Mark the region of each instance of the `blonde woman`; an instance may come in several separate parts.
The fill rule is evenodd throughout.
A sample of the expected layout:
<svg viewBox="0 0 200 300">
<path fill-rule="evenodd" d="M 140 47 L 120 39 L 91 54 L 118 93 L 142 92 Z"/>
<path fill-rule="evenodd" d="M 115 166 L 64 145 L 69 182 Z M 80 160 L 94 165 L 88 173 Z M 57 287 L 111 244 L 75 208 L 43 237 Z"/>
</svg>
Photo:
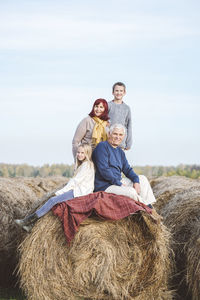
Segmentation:
<svg viewBox="0 0 200 300">
<path fill-rule="evenodd" d="M 30 215 L 27 216 L 23 219 L 15 219 L 15 223 L 22 227 L 25 230 L 29 232 L 32 226 L 29 226 L 47 213 L 56 204 L 81 196 L 86 195 L 93 192 L 94 188 L 94 177 L 95 173 L 94 170 L 94 166 L 91 158 L 92 152 L 92 147 L 88 144 L 81 144 L 78 148 L 76 156 L 75 171 L 74 175 L 69 181 L 66 186 L 56 192 L 56 196 L 49 199 L 45 204 Z"/>
</svg>

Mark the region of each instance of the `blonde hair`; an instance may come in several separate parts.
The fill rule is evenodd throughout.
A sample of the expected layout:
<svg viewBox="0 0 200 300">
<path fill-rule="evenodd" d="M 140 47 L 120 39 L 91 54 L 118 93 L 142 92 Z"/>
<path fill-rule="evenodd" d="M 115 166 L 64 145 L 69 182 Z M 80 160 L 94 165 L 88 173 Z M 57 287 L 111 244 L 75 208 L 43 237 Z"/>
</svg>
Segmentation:
<svg viewBox="0 0 200 300">
<path fill-rule="evenodd" d="M 91 163 L 91 167 L 93 166 L 92 157 L 92 148 L 90 144 L 84 143 L 82 145 L 81 143 L 78 147 L 78 148 L 82 147 L 84 149 L 85 159 L 83 161 L 79 161 L 77 158 L 77 157 L 76 155 L 75 166 L 75 172 L 81 164 L 86 161 L 89 161 L 87 162 Z"/>
</svg>

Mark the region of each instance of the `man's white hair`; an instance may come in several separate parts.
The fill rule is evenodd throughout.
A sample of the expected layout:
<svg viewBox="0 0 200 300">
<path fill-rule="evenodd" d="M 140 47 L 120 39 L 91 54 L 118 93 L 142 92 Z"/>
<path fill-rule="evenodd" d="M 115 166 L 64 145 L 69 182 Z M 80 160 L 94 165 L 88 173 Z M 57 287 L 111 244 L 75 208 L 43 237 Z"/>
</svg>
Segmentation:
<svg viewBox="0 0 200 300">
<path fill-rule="evenodd" d="M 125 127 L 121 124 L 116 123 L 116 124 L 111 125 L 109 129 L 109 132 L 111 135 L 115 128 L 116 129 L 123 129 L 125 135 L 126 131 Z"/>
</svg>

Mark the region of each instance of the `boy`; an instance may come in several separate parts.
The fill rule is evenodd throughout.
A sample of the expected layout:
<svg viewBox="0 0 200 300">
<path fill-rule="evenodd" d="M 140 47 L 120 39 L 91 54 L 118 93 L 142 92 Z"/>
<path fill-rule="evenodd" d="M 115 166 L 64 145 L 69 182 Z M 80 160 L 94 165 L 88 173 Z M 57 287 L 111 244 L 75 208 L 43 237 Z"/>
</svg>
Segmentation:
<svg viewBox="0 0 200 300">
<path fill-rule="evenodd" d="M 132 142 L 132 132 L 131 111 L 129 106 L 123 102 L 123 97 L 125 96 L 126 92 L 126 88 L 125 84 L 121 82 L 118 82 L 113 85 L 112 89 L 112 93 L 114 97 L 113 101 L 108 102 L 108 108 L 111 126 L 113 124 L 119 123 L 123 125 L 126 129 L 126 133 L 125 137 L 120 146 L 121 148 L 125 150 L 129 150 L 131 148 Z"/>
</svg>

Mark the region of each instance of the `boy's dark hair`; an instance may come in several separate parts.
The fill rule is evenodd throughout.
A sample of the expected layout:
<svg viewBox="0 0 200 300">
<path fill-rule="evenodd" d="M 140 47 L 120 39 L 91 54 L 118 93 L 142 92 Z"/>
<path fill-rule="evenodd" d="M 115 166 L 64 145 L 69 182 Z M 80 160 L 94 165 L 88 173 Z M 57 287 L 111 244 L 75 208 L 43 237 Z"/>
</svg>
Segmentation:
<svg viewBox="0 0 200 300">
<path fill-rule="evenodd" d="M 124 83 L 121 82 L 117 82 L 113 85 L 112 90 L 114 93 L 115 86 L 120 85 L 118 86 L 123 86 L 125 91 L 126 91 L 126 87 Z"/>
</svg>

